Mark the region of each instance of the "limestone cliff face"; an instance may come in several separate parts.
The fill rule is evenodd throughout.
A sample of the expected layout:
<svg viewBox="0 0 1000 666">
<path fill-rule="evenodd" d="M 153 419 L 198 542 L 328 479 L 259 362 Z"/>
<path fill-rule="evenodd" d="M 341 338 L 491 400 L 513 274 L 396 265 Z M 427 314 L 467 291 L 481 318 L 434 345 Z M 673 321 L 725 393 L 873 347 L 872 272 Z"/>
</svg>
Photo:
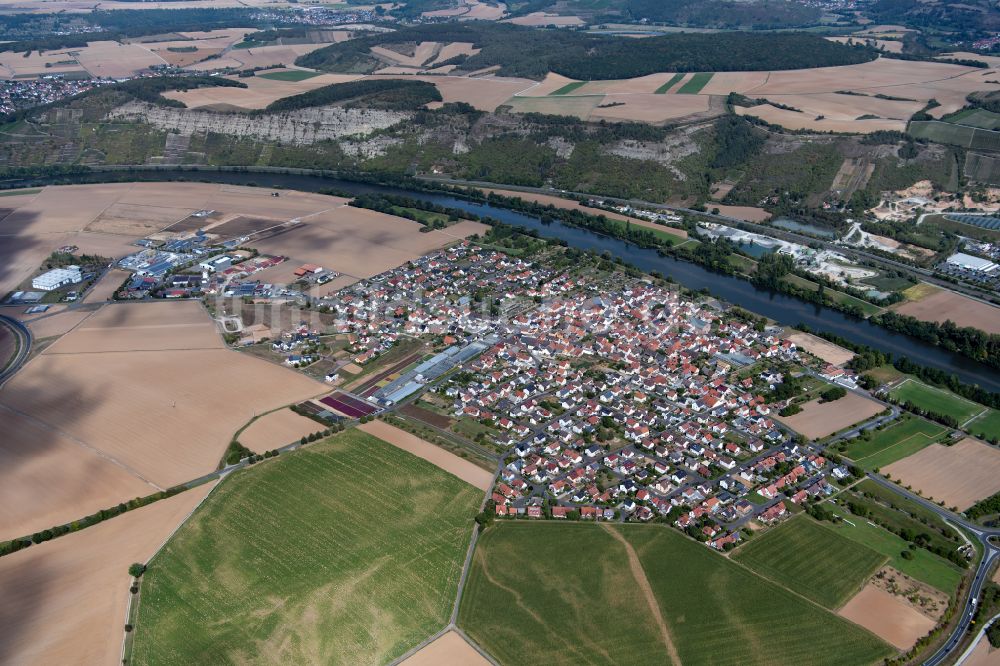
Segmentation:
<svg viewBox="0 0 1000 666">
<path fill-rule="evenodd" d="M 108 113 L 108 119 L 146 123 L 162 130 L 177 131 L 186 135 L 205 131 L 241 137 L 280 142 L 286 144 L 306 145 L 318 141 L 367 134 L 390 127 L 411 118 L 413 114 L 408 112 L 365 109 L 349 109 L 335 106 L 311 108 L 282 113 L 254 115 L 234 113 L 223 113 L 164 107 L 133 101 L 118 107 Z"/>
</svg>

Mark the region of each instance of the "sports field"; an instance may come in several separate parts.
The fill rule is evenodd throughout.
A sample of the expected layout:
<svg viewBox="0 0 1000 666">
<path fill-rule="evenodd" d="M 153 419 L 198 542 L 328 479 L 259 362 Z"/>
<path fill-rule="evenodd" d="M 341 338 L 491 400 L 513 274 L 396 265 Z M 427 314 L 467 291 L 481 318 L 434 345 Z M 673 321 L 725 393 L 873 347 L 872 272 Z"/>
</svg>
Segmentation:
<svg viewBox="0 0 1000 666">
<path fill-rule="evenodd" d="M 859 591 L 869 577 L 886 562 L 886 556 L 856 542 L 843 538 L 807 516 L 800 516 L 767 532 L 736 550 L 733 559 L 765 577 L 832 609 L 838 608 Z"/>
<path fill-rule="evenodd" d="M 960 425 L 974 416 L 983 412 L 986 408 L 978 404 L 960 397 L 946 390 L 936 388 L 911 378 L 907 378 L 889 392 L 890 396 L 901 403 L 910 402 L 926 412 L 953 417 Z"/>
<path fill-rule="evenodd" d="M 930 444 L 940 440 L 949 431 L 945 427 L 904 413 L 898 421 L 883 430 L 866 433 L 870 438 L 866 440 L 859 437 L 848 441 L 845 455 L 866 469 L 877 469 L 902 459 L 919 451 Z"/>
<path fill-rule="evenodd" d="M 992 441 L 1000 439 L 1000 411 L 991 408 L 987 413 L 976 418 L 967 424 L 967 428 L 971 434 Z"/>
<path fill-rule="evenodd" d="M 377 664 L 391 661 L 447 625 L 481 492 L 426 462 L 364 433 L 352 429 L 331 439 L 248 469 L 226 480 L 153 560 L 143 582 L 132 663 L 310 663 Z"/>
<path fill-rule="evenodd" d="M 630 525 L 603 528 L 586 524 L 559 524 L 501 523 L 489 529 L 480 540 L 461 607 L 459 625 L 503 664 L 535 663 L 558 664 L 604 663 L 671 664 L 645 599 L 635 597 L 637 584 L 628 548 L 632 549 L 635 564 L 665 623 L 668 637 L 684 665 L 729 665 L 802 663 L 851 665 L 872 663 L 893 652 L 890 647 L 869 633 L 665 527 Z M 623 537 L 627 548 L 611 531 Z M 627 616 L 627 622 L 612 621 Z"/>
</svg>

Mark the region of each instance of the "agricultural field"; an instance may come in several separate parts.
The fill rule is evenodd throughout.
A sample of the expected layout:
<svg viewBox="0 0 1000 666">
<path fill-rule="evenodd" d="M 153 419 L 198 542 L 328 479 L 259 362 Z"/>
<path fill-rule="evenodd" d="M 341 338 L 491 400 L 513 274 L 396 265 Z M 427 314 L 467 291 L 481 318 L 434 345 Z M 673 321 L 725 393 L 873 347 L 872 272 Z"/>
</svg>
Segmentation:
<svg viewBox="0 0 1000 666">
<path fill-rule="evenodd" d="M 883 470 L 885 474 L 899 480 L 903 484 L 920 491 L 926 497 L 963 510 L 980 500 L 1000 491 L 1000 450 L 972 438 L 967 438 L 950 447 L 934 444 L 916 454 L 892 464 Z"/>
<path fill-rule="evenodd" d="M 845 364 L 856 356 L 853 352 L 817 336 L 799 331 L 794 331 L 788 335 L 787 339 L 794 343 L 798 349 L 801 349 L 833 365 L 840 366 Z"/>
<path fill-rule="evenodd" d="M 1000 309 L 984 302 L 966 297 L 951 291 L 941 290 L 915 301 L 907 301 L 893 308 L 899 314 L 911 316 L 917 319 L 942 323 L 949 320 L 957 325 L 974 327 L 989 333 L 1000 334 Z"/>
<path fill-rule="evenodd" d="M 837 609 L 858 592 L 869 577 L 888 559 L 882 554 L 836 534 L 807 516 L 800 516 L 766 532 L 736 550 L 732 558 L 768 579 L 799 593 L 830 609 Z"/>
<path fill-rule="evenodd" d="M 676 91 L 677 94 L 699 94 L 712 78 L 715 73 L 698 73 L 692 74 L 688 80 L 683 83 Z"/>
<path fill-rule="evenodd" d="M 996 131 L 938 121 L 914 121 L 909 123 L 907 131 L 915 137 L 941 143 L 958 146 L 969 149 L 994 150 L 1000 149 L 1000 132 Z"/>
<path fill-rule="evenodd" d="M 833 512 L 846 520 L 839 523 L 829 525 L 828 529 L 834 530 L 838 534 L 878 552 L 888 558 L 888 564 L 898 570 L 949 595 L 954 593 L 961 579 L 962 572 L 956 565 L 922 548 L 909 550 L 909 544 L 900 537 L 862 518 L 856 516 L 843 509 L 835 508 Z M 913 559 L 905 559 L 901 555 L 906 550 L 913 555 Z"/>
<path fill-rule="evenodd" d="M 359 430 L 391 444 L 433 464 L 442 470 L 483 491 L 489 490 L 493 486 L 494 473 L 484 469 L 420 438 L 383 421 L 377 420 L 358 426 Z"/>
<path fill-rule="evenodd" d="M 240 443 L 254 452 L 262 454 L 266 451 L 279 448 L 298 441 L 303 437 L 325 429 L 325 427 L 309 418 L 299 415 L 286 408 L 260 416 L 239 433 L 237 438 Z"/>
<path fill-rule="evenodd" d="M 960 397 L 949 391 L 930 386 L 913 378 L 907 378 L 889 391 L 889 395 L 900 403 L 910 402 L 926 412 L 932 413 L 953 418 L 960 424 L 986 411 L 985 407 L 979 404 Z"/>
<path fill-rule="evenodd" d="M 484 233 L 487 228 L 484 224 L 468 221 L 460 222 L 445 229 L 422 233 L 422 226 L 416 222 L 371 210 L 341 205 L 312 214 L 308 219 L 282 234 L 249 243 L 264 253 L 289 257 L 293 265 L 313 263 L 353 277 L 370 277 L 405 263 L 424 254 L 477 233 Z"/>
<path fill-rule="evenodd" d="M 845 455 L 865 469 L 878 469 L 911 455 L 940 440 L 948 434 L 948 428 L 919 418 L 904 414 L 900 419 L 882 430 L 865 432 L 869 439 L 857 437 L 846 442 Z"/>
<path fill-rule="evenodd" d="M 502 522 L 481 536 L 460 611 L 459 626 L 504 664 L 540 661 L 553 664 L 619 662 L 660 664 L 669 663 L 667 643 L 672 644 L 682 664 L 735 665 L 773 663 L 853 664 L 871 663 L 892 652 L 891 648 L 870 634 L 666 528 L 655 526 L 548 525 Z M 651 612 L 636 612 L 650 603 L 649 599 L 635 598 L 636 580 L 647 581 L 643 588 L 657 606 L 665 625 L 658 633 Z M 595 621 L 602 617 L 614 617 L 617 607 L 628 608 L 629 624 Z M 676 575 L 681 566 L 686 575 Z"/>
<path fill-rule="evenodd" d="M 401 666 L 438 666 L 442 664 L 453 664 L 457 666 L 487 666 L 491 664 L 455 631 L 448 631 L 436 640 L 430 643 L 414 654 L 400 662 Z"/>
<path fill-rule="evenodd" d="M 0 662 L 7 664 L 55 664 L 59 663 L 102 664 L 119 663 L 129 584 L 128 567 L 134 562 L 143 562 L 150 558 L 174 530 L 209 492 L 213 486 L 207 484 L 132 511 L 93 526 L 0 558 L 0 585 L 9 604 L 0 613 Z"/>
<path fill-rule="evenodd" d="M 360 76 L 347 74 L 325 74 L 317 75 L 301 70 L 279 70 L 246 78 L 229 77 L 246 84 L 247 88 L 219 87 L 207 87 L 191 89 L 186 91 L 168 91 L 163 93 L 164 97 L 182 102 L 190 109 L 221 107 L 243 110 L 255 110 L 262 109 L 278 99 L 300 94 L 325 86 L 357 80 Z"/>
<path fill-rule="evenodd" d="M 921 638 L 934 628 L 936 621 L 912 607 L 900 597 L 870 583 L 848 602 L 837 614 L 868 629 L 900 650 L 909 650 Z"/>
<path fill-rule="evenodd" d="M 481 492 L 418 458 L 357 430 L 349 431 L 238 473 L 224 481 L 150 564 L 141 589 L 132 663 L 312 662 L 366 664 L 387 663 L 447 625 Z"/>
<path fill-rule="evenodd" d="M 880 403 L 849 391 L 842 399 L 822 404 L 817 398 L 801 405 L 802 411 L 792 416 L 786 417 L 776 416 L 777 420 L 810 439 L 821 439 L 855 424 L 868 420 L 883 411 L 884 406 Z"/>
<path fill-rule="evenodd" d="M 198 302 L 169 302 L 108 304 L 27 364 L 0 392 L 0 405 L 31 420 L 16 437 L 3 439 L 5 464 L 0 467 L 5 488 L 32 482 L 35 474 L 49 475 L 53 484 L 62 479 L 58 492 L 40 498 L 50 508 L 43 513 L 20 501 L 25 513 L 16 523 L 48 517 L 42 528 L 51 526 L 56 515 L 68 520 L 82 516 L 100 495 L 100 504 L 89 511 L 116 503 L 106 494 L 118 491 L 117 502 L 190 480 L 215 468 L 234 432 L 257 414 L 325 392 L 322 384 L 285 368 L 223 348 L 216 326 Z M 62 450 L 72 452 L 60 462 L 51 460 Z M 52 433 L 40 440 L 36 431 L 39 427 Z M 88 483 L 65 483 L 81 475 Z"/>
</svg>

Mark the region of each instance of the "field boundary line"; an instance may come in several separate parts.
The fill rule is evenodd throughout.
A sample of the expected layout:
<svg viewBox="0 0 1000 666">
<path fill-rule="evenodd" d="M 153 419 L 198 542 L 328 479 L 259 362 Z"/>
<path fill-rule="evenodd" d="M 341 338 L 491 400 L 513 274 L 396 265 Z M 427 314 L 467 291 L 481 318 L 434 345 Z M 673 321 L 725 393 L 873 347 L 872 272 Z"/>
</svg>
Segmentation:
<svg viewBox="0 0 1000 666">
<path fill-rule="evenodd" d="M 991 408 L 987 407 L 984 407 L 982 411 L 960 424 L 960 428 L 964 429 L 969 426 L 972 422 L 988 414 Z"/>
<path fill-rule="evenodd" d="M 861 462 L 867 459 L 889 451 L 912 440 L 917 437 L 921 437 L 932 440 L 930 443 L 934 443 L 934 439 L 930 436 L 923 433 L 917 432 L 893 444 L 892 444 L 862 458 L 856 459 L 855 462 Z"/>
<path fill-rule="evenodd" d="M 188 521 L 193 515 L 221 484 L 227 474 L 221 474 L 218 480 L 209 491 L 178 523 L 175 527 L 165 538 L 152 554 L 143 564 L 147 567 L 173 537 Z M 135 614 L 137 615 L 142 593 L 142 584 L 140 580 L 139 591 L 134 595 L 129 592 L 129 598 L 126 610 L 126 622 L 131 616 L 132 612 L 133 599 L 136 599 Z M 123 635 L 121 651 L 122 663 L 124 664 L 131 661 L 131 654 L 125 654 L 129 633 L 123 630 Z M 134 624 L 132 634 L 134 647 L 134 635 L 137 625 Z M 186 488 L 185 492 L 194 488 Z"/>
<path fill-rule="evenodd" d="M 682 662 L 678 653 L 669 629 L 664 619 L 658 602 L 646 576 L 645 571 L 637 554 L 632 546 L 619 531 L 613 529 L 609 523 L 602 523 L 601 527 L 612 535 L 614 539 L 620 543 L 626 552 L 630 570 L 649 607 L 654 621 L 660 630 L 662 639 L 672 662 L 677 666 L 681 666 Z"/>
<path fill-rule="evenodd" d="M 81 439 L 47 422 L 27 413 L 0 402 L 0 408 L 29 420 L 43 428 L 57 433 L 79 446 L 123 469 L 127 472 L 159 491 L 167 490 L 141 474 L 136 470 L 109 454 Z"/>
</svg>

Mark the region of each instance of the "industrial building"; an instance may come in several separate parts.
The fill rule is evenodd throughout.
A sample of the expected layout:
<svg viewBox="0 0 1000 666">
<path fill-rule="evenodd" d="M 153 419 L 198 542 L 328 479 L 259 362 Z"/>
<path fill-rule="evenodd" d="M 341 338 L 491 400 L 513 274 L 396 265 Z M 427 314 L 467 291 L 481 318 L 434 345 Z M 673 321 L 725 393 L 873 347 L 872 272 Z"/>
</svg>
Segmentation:
<svg viewBox="0 0 1000 666">
<path fill-rule="evenodd" d="M 947 263 L 959 268 L 971 271 L 976 271 L 986 273 L 992 273 L 997 270 L 998 265 L 990 260 L 959 252 L 947 258 Z"/>
<path fill-rule="evenodd" d="M 79 266 L 72 265 L 64 268 L 53 269 L 45 273 L 34 278 L 32 282 L 32 288 L 45 291 L 50 291 L 69 284 L 77 284 L 83 281 L 81 270 Z"/>
</svg>

